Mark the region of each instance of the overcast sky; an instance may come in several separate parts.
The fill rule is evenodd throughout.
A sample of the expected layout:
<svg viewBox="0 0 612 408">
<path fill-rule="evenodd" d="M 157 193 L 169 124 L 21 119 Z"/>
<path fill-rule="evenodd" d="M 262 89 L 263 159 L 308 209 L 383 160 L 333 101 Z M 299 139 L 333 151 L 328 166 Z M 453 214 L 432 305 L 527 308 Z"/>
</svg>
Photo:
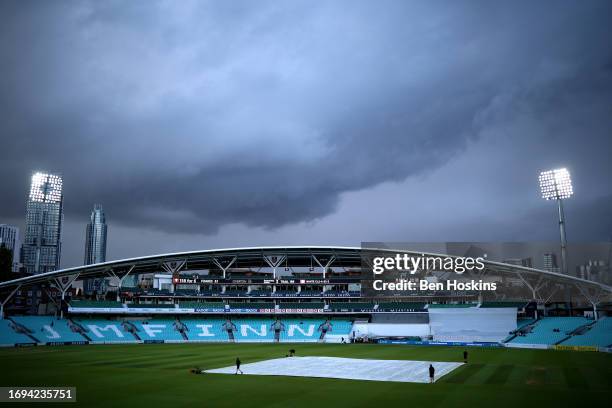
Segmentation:
<svg viewBox="0 0 612 408">
<path fill-rule="evenodd" d="M 63 174 L 65 226 L 62 267 L 83 263 L 85 224 L 94 203 L 103 204 L 109 225 L 108 260 L 171 251 L 250 245 L 359 245 L 361 241 L 557 240 L 556 205 L 538 198 L 538 171 L 564 166 L 572 172 L 576 195 L 566 202 L 569 241 L 609 240 L 612 236 L 612 1 L 303 1 L 1 1 L 0 7 L 0 221 L 24 226 L 26 199 L 31 175 L 36 169 Z"/>
</svg>

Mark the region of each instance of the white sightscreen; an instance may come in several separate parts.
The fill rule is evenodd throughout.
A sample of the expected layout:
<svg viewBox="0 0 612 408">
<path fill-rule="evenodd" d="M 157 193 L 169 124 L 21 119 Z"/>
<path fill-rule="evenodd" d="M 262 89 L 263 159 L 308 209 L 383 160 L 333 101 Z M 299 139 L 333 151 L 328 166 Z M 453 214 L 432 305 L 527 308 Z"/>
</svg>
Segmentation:
<svg viewBox="0 0 612 408">
<path fill-rule="evenodd" d="M 509 332 L 517 328 L 517 308 L 431 308 L 429 312 L 430 324 L 431 330 L 434 340 L 445 341 L 500 341 L 507 337 Z"/>
</svg>

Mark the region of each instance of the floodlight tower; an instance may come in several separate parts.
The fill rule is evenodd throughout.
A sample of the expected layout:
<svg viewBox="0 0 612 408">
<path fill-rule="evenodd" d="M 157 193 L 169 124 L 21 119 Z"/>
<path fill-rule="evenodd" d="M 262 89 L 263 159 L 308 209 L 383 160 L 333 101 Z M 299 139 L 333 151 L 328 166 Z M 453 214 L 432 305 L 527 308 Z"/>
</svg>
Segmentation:
<svg viewBox="0 0 612 408">
<path fill-rule="evenodd" d="M 563 205 L 563 199 L 570 198 L 573 194 L 573 189 L 569 171 L 565 168 L 558 169 L 541 172 L 539 178 L 540 186 L 542 197 L 547 200 L 556 200 L 558 204 L 560 234 L 561 242 L 562 274 L 568 274 L 567 265 L 566 241 L 565 224 L 565 219 Z"/>
</svg>

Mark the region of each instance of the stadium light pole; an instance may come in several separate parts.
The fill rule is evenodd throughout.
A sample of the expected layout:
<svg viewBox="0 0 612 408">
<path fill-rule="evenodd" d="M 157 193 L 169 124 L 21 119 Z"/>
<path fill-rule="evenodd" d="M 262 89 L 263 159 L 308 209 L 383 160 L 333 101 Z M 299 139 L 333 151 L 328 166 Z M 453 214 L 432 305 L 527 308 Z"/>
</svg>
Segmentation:
<svg viewBox="0 0 612 408">
<path fill-rule="evenodd" d="M 565 168 L 558 169 L 541 172 L 539 177 L 540 187 L 542 198 L 549 200 L 556 200 L 558 205 L 559 223 L 561 243 L 562 273 L 568 275 L 567 266 L 566 234 L 565 229 L 565 218 L 563 206 L 563 199 L 570 198 L 573 194 L 573 189 L 569 171 Z"/>
</svg>

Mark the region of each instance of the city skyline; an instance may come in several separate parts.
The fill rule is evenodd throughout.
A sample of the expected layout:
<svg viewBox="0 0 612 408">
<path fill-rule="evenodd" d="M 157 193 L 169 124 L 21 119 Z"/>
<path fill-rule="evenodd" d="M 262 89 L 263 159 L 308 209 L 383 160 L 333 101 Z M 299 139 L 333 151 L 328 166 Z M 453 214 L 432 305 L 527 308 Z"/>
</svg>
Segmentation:
<svg viewBox="0 0 612 408">
<path fill-rule="evenodd" d="M 612 171 L 609 108 L 612 104 L 612 49 L 607 16 L 612 13 L 611 2 L 537 2 L 514 8 L 509 4 L 482 5 L 475 3 L 456 5 L 388 3 L 385 7 L 358 1 L 349 9 L 338 3 L 180 3 L 170 8 L 159 2 L 115 4 L 56 2 L 48 3 L 2 2 L 0 20 L 5 31 L 0 49 L 6 57 L 0 96 L 5 118 L 0 125 L 0 221 L 26 231 L 24 208 L 30 174 L 38 169 L 63 175 L 64 185 L 62 268 L 83 263 L 84 227 L 93 203 L 101 203 L 112 218 L 108 223 L 114 234 L 107 247 L 107 260 L 204 248 L 274 245 L 358 245 L 363 241 L 552 241 L 559 238 L 555 206 L 539 198 L 538 173 L 565 166 L 572 174 L 575 195 L 565 203 L 568 241 L 609 241 L 612 237 Z"/>
</svg>

